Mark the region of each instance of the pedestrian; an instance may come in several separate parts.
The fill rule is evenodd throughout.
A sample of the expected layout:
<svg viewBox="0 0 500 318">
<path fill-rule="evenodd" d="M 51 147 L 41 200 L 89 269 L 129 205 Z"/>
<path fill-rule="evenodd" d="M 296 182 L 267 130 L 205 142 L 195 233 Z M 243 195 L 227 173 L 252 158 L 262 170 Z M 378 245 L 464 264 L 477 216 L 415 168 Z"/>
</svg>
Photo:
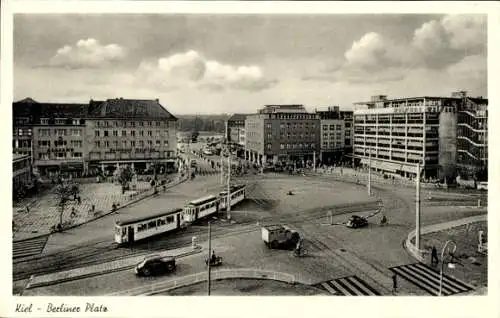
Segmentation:
<svg viewBox="0 0 500 318">
<path fill-rule="evenodd" d="M 437 265 L 439 263 L 437 250 L 435 246 L 433 246 L 431 252 L 431 264 L 433 265 Z"/>
<path fill-rule="evenodd" d="M 29 206 L 26 206 L 26 210 L 28 214 L 30 211 L 30 210 Z"/>
<path fill-rule="evenodd" d="M 397 275 L 395 272 L 392 276 L 393 285 L 393 289 L 392 291 L 393 295 L 397 294 L 397 287 L 398 289 L 397 280 Z"/>
</svg>

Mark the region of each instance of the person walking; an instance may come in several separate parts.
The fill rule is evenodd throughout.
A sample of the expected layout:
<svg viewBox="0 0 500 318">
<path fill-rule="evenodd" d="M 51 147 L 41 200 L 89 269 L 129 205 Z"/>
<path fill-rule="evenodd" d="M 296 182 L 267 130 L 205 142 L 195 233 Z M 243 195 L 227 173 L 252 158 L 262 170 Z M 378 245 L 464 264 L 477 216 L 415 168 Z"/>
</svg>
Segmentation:
<svg viewBox="0 0 500 318">
<path fill-rule="evenodd" d="M 431 252 L 431 265 L 437 265 L 439 262 L 437 250 L 435 246 L 433 246 Z"/>
<path fill-rule="evenodd" d="M 397 290 L 398 286 L 397 281 L 397 275 L 395 272 L 392 276 L 393 286 L 392 294 L 395 295 L 397 294 Z"/>
</svg>

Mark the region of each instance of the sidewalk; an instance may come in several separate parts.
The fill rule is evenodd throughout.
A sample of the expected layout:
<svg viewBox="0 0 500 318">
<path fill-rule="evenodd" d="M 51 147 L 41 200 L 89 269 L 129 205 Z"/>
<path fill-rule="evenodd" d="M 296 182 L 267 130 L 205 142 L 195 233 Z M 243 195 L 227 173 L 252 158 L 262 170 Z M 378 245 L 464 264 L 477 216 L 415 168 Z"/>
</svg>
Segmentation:
<svg viewBox="0 0 500 318">
<path fill-rule="evenodd" d="M 127 269 L 132 268 L 144 259 L 145 255 L 151 255 L 151 253 L 146 253 L 141 255 L 109 262 L 78 268 L 65 271 L 48 274 L 38 276 L 34 275 L 31 277 L 25 289 L 29 289 L 63 283 L 64 282 L 90 277 Z M 204 249 L 199 245 L 195 250 L 190 246 L 188 247 L 154 253 L 154 255 L 165 256 L 172 256 L 176 258 L 179 258 L 199 253 Z"/>
</svg>

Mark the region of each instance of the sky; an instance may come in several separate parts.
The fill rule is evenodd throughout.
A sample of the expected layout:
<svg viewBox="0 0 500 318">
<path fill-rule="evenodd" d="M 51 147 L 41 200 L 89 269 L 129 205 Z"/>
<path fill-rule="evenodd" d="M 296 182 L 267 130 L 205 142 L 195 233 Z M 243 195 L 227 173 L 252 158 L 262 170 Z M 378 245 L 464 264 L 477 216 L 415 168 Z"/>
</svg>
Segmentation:
<svg viewBox="0 0 500 318">
<path fill-rule="evenodd" d="M 280 15 L 124 14 L 83 15 L 67 14 L 16 14 L 14 18 L 14 101 L 29 97 L 41 102 L 85 102 L 113 98 L 159 99 L 161 104 L 174 114 L 252 113 L 267 104 L 304 104 L 309 111 L 338 104 L 342 109 L 353 109 L 353 103 L 368 100 L 373 95 L 386 95 L 390 98 L 410 96 L 450 96 L 452 91 L 465 90 L 472 96 L 487 96 L 487 54 L 486 15 L 421 15 L 395 14 L 373 15 Z"/>
</svg>

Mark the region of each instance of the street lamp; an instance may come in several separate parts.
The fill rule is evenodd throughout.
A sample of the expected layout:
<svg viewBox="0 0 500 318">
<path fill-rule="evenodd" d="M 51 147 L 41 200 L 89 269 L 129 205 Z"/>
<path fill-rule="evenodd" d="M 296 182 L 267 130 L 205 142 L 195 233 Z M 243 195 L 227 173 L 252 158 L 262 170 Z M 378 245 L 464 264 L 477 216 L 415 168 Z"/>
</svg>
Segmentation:
<svg viewBox="0 0 500 318">
<path fill-rule="evenodd" d="M 445 259 L 444 261 L 445 253 L 446 251 L 447 256 L 450 256 L 450 261 L 446 262 L 448 266 L 450 269 L 454 269 L 456 267 L 455 262 L 453 262 L 454 258 L 454 254 L 456 250 L 457 247 L 455 242 L 451 240 L 447 240 L 442 249 L 441 256 L 441 262 L 440 277 L 439 292 L 439 296 L 442 296 L 443 275 L 444 267 Z"/>
</svg>

